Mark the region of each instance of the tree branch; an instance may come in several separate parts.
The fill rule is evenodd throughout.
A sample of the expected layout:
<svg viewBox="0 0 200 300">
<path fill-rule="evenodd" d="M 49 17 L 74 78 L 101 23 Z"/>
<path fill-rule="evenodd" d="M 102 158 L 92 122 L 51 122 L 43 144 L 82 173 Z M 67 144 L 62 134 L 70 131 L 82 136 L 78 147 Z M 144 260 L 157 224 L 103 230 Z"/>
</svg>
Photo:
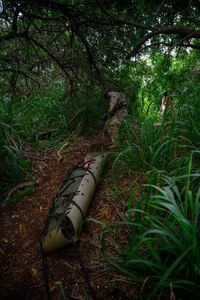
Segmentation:
<svg viewBox="0 0 200 300">
<path fill-rule="evenodd" d="M 26 36 L 27 32 L 25 31 L 21 32 L 15 33 L 11 32 L 13 33 L 9 33 L 3 36 L 0 36 L 0 43 L 4 42 L 5 41 L 11 40 L 17 38 L 23 37 Z"/>
<path fill-rule="evenodd" d="M 50 56 L 62 70 L 65 74 L 67 77 L 67 73 L 65 69 L 58 59 L 43 45 L 33 38 L 29 38 L 32 42 L 40 48 Z"/>
<path fill-rule="evenodd" d="M 183 43 L 179 43 L 173 44 L 175 43 L 159 42 L 155 42 L 155 43 L 150 44 L 152 45 L 144 45 L 144 47 L 142 47 L 140 51 L 141 51 L 141 52 L 154 46 L 164 46 L 174 48 L 175 46 L 179 47 L 190 48 L 198 50 L 200 50 L 200 45 L 198 46 L 199 45 L 194 45 L 189 43 L 185 44 Z"/>
<path fill-rule="evenodd" d="M 200 29 L 191 29 L 184 26 L 176 25 L 171 25 L 173 26 L 168 26 L 164 28 L 158 29 L 152 31 L 146 35 L 139 41 L 137 45 L 126 57 L 127 60 L 136 55 L 140 52 L 142 46 L 150 39 L 155 36 L 157 36 L 161 34 L 173 35 L 177 35 L 177 33 L 180 37 L 185 39 L 190 38 L 200 38 Z"/>
</svg>

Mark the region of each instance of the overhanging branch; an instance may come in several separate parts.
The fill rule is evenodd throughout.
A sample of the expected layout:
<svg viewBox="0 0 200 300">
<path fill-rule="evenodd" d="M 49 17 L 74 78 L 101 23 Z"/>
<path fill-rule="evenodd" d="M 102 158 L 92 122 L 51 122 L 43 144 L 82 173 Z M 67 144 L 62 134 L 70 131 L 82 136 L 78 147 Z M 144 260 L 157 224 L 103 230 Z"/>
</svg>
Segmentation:
<svg viewBox="0 0 200 300">
<path fill-rule="evenodd" d="M 191 29 L 183 26 L 177 25 L 174 25 L 163 28 L 154 30 L 153 30 L 142 38 L 138 43 L 137 45 L 126 57 L 127 60 L 136 55 L 140 52 L 143 45 L 154 36 L 158 36 L 162 34 L 173 35 L 179 35 L 180 39 L 181 37 L 180 43 L 184 37 L 184 39 L 195 38 L 199 39 L 200 37 L 200 29 Z"/>
</svg>

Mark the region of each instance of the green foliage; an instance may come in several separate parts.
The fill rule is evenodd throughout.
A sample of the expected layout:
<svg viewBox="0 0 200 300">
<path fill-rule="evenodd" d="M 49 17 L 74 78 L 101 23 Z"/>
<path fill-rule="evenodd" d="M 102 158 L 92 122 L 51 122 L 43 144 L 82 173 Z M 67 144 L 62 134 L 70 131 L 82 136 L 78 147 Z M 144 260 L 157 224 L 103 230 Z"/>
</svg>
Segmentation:
<svg viewBox="0 0 200 300">
<path fill-rule="evenodd" d="M 154 299 L 158 291 L 163 297 L 170 292 L 185 300 L 189 296 L 196 300 L 200 293 L 200 266 L 199 213 L 200 190 L 199 186 L 193 193 L 191 189 L 194 186 L 190 183 L 194 178 L 199 179 L 200 173 L 196 174 L 191 173 L 192 158 L 190 158 L 187 165 L 188 169 L 188 173 L 181 177 L 168 177 L 160 178 L 160 186 L 156 185 L 147 186 L 151 191 L 151 195 L 143 198 L 139 201 L 137 209 L 128 209 L 129 220 L 127 224 L 131 231 L 129 242 L 129 247 L 123 255 L 123 261 L 121 264 L 114 261 L 109 261 L 117 268 L 135 280 L 142 281 L 146 278 L 145 288 L 143 286 L 144 299 Z M 132 219 L 129 218 L 132 214 Z"/>
<path fill-rule="evenodd" d="M 114 155 L 113 172 L 116 179 L 119 173 L 131 177 L 136 169 L 142 172 L 148 184 L 142 191 L 144 195 L 139 202 L 137 209 L 132 208 L 135 186 L 132 190 L 127 205 L 127 221 L 122 224 L 129 227 L 129 249 L 122 249 L 123 264 L 115 260 L 110 260 L 111 264 L 129 277 L 142 283 L 142 289 L 152 298 L 160 293 L 165 297 L 165 290 L 173 299 L 173 293 L 183 298 L 182 287 L 194 297 L 199 293 L 200 266 L 199 255 L 199 172 L 200 122 L 199 53 L 191 50 L 181 50 L 180 45 L 190 43 L 198 48 L 198 42 L 183 34 L 154 36 L 143 44 L 143 55 L 134 60 L 124 61 L 127 56 L 147 34 L 172 24 L 183 25 L 196 30 L 195 18 L 199 16 L 199 8 L 196 1 L 135 1 L 102 1 L 103 6 L 99 6 L 96 1 L 52 1 L 50 6 L 39 1 L 11 1 L 3 1 L 6 10 L 0 17 L 2 28 L 1 36 L 0 65 L 1 72 L 0 85 L 0 156 L 1 194 L 31 176 L 31 163 L 25 159 L 23 145 L 27 142 L 31 143 L 35 148 L 41 150 L 59 147 L 64 140 L 72 135 L 90 134 L 95 129 L 103 129 L 99 118 L 107 109 L 107 103 L 103 100 L 102 91 L 106 86 L 125 94 L 129 104 L 129 115 L 120 130 L 119 141 L 120 151 Z M 165 118 L 161 118 L 160 107 L 163 90 L 168 90 L 173 96 L 174 106 L 172 111 L 166 111 Z M 100 221 L 103 229 L 101 243 L 102 256 L 106 257 L 106 234 L 113 229 Z M 28 188 L 14 195 L 12 202 L 16 201 L 32 190 Z M 116 185 L 112 197 L 123 197 L 119 188 Z"/>
<path fill-rule="evenodd" d="M 26 187 L 22 190 L 20 190 L 16 192 L 16 193 L 12 195 L 9 201 L 11 203 L 16 203 L 23 199 L 26 195 L 29 195 L 33 193 L 33 188 L 31 187 Z"/>
<path fill-rule="evenodd" d="M 11 103 L 4 102 L 5 98 L 0 100 L 4 101 L 0 103 L 2 104 L 0 111 L 1 116 L 2 116 L 0 124 L 0 168 L 1 182 L 0 189 L 1 193 L 5 192 L 9 188 L 22 182 L 26 176 L 26 175 L 30 173 L 31 169 L 31 164 L 23 157 L 22 148 L 22 142 L 20 138 L 21 133 L 17 125 L 18 124 L 12 124 L 12 120 L 13 116 L 12 115 L 13 111 L 10 107 Z M 9 103 L 9 107 L 7 106 Z"/>
<path fill-rule="evenodd" d="M 167 90 L 174 98 L 175 105 L 178 109 L 185 103 L 190 103 L 196 99 L 199 92 L 198 86 L 199 84 L 197 72 L 199 59 L 199 52 L 189 52 L 191 53 L 178 52 L 174 52 L 179 57 L 175 57 L 175 55 L 164 54 L 155 54 L 147 61 L 146 74 L 148 76 L 148 80 L 144 75 L 143 97 L 147 99 L 149 104 L 153 100 L 156 106 L 158 111 L 160 106 L 163 91 Z"/>
<path fill-rule="evenodd" d="M 114 169 L 120 167 L 121 163 L 126 168 L 142 169 L 144 172 L 150 171 L 155 168 L 162 170 L 171 171 L 178 161 L 184 161 L 188 154 L 188 150 L 195 149 L 195 147 L 191 142 L 191 141 L 178 136 L 177 134 L 185 123 L 175 123 L 175 121 L 170 121 L 166 123 L 161 123 L 161 125 L 157 125 L 153 123 L 151 118 L 147 118 L 142 124 L 138 124 L 131 128 L 129 125 L 128 131 L 127 138 L 124 142 L 123 149 L 116 157 L 113 166 Z"/>
<path fill-rule="evenodd" d="M 121 150 L 116 156 L 113 167 L 114 169 L 122 167 L 123 168 L 134 169 L 139 168 L 146 172 L 155 169 L 161 170 L 172 173 L 175 171 L 178 164 L 180 168 L 183 168 L 191 151 L 199 148 L 200 143 L 199 126 L 199 121 L 200 107 L 199 103 L 200 89 L 195 84 L 190 85 L 190 89 L 185 89 L 179 97 L 179 102 L 177 102 L 171 111 L 167 111 L 163 119 L 157 114 L 156 110 L 151 108 L 152 102 L 146 108 L 142 109 L 143 113 L 142 118 L 134 119 L 136 118 L 130 115 L 124 123 L 120 131 L 120 138 Z M 142 105 L 145 107 L 145 101 Z M 199 165 L 197 161 L 197 166 Z"/>
<path fill-rule="evenodd" d="M 139 169 L 144 172 L 144 176 L 148 183 L 142 190 L 143 196 L 138 203 L 137 208 L 131 208 L 135 187 L 130 195 L 127 205 L 127 220 L 121 226 L 127 225 L 130 231 L 128 249 L 121 249 L 122 260 L 108 258 L 109 263 L 132 279 L 141 283 L 141 291 L 143 299 L 154 299 L 158 297 L 166 298 L 170 295 L 183 299 L 193 298 L 198 300 L 200 293 L 200 258 L 199 248 L 200 244 L 199 235 L 199 209 L 200 197 L 199 180 L 200 176 L 199 151 L 200 142 L 199 135 L 199 122 L 200 106 L 199 102 L 200 92 L 198 78 L 196 74 L 197 61 L 198 55 L 182 56 L 179 60 L 171 57 L 166 65 L 163 65 L 163 56 L 155 56 L 154 68 L 148 71 L 149 78 L 141 77 L 143 84 L 139 91 L 137 101 L 140 112 L 136 118 L 130 115 L 121 128 L 119 137 L 120 151 L 114 155 L 113 173 L 122 172 L 134 177 L 134 172 Z M 167 110 L 165 116 L 160 118 L 158 95 L 160 90 L 160 101 L 164 88 L 173 92 L 174 106 L 172 110 Z"/>
<path fill-rule="evenodd" d="M 71 135 L 85 134 L 91 132 L 91 127 L 96 129 L 101 128 L 100 117 L 102 113 L 106 110 L 105 103 L 102 96 L 99 96 L 99 92 L 95 91 L 91 92 L 83 89 L 78 89 L 76 98 L 65 97 L 66 90 L 62 81 L 56 81 L 37 96 L 33 95 L 27 98 L 18 99 L 17 101 L 1 96 L 0 103 L 0 115 L 1 121 L 0 125 L 1 173 L 1 192 L 5 191 L 11 187 L 24 181 L 25 177 L 31 176 L 31 163 L 24 158 L 23 149 L 24 142 L 29 142 L 39 150 L 43 150 L 53 148 L 57 148 L 62 144 L 64 139 L 68 138 Z"/>
</svg>

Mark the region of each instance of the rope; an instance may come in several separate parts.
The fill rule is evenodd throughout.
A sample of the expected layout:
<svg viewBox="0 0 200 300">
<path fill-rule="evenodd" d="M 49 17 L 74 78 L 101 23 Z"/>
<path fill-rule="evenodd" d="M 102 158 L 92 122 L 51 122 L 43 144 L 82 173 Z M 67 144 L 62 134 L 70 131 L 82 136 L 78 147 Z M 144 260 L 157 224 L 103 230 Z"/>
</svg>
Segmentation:
<svg viewBox="0 0 200 300">
<path fill-rule="evenodd" d="M 90 293 L 90 297 L 91 296 L 93 300 L 97 300 L 97 298 L 94 290 L 91 285 L 90 281 L 89 276 L 84 266 L 83 259 L 82 260 L 82 255 L 80 253 L 78 244 L 72 239 L 71 239 L 76 251 L 77 251 L 77 255 L 78 259 L 83 275 L 83 277 L 88 287 Z"/>
<path fill-rule="evenodd" d="M 84 280 L 88 288 L 90 295 L 91 296 L 93 300 L 97 300 L 96 294 L 94 290 L 91 285 L 90 281 L 89 276 L 84 266 L 82 256 L 80 253 L 79 247 L 76 241 L 71 237 L 69 233 L 68 234 L 68 239 L 72 241 L 72 245 L 73 245 L 76 251 L 77 255 L 76 257 L 78 258 L 79 264 L 81 268 Z M 49 285 L 48 268 L 46 260 L 46 256 L 44 253 L 42 246 L 42 241 L 40 241 L 40 252 L 42 263 L 43 277 L 44 279 L 46 298 L 47 296 L 47 300 L 52 300 L 50 290 Z"/>
<path fill-rule="evenodd" d="M 45 290 L 46 295 L 47 299 L 47 300 L 51 300 L 52 299 L 51 296 L 49 286 L 48 272 L 47 263 L 45 259 L 46 257 L 43 250 L 42 246 L 42 242 L 40 239 L 40 254 L 42 262 L 43 278 L 44 278 Z"/>
</svg>

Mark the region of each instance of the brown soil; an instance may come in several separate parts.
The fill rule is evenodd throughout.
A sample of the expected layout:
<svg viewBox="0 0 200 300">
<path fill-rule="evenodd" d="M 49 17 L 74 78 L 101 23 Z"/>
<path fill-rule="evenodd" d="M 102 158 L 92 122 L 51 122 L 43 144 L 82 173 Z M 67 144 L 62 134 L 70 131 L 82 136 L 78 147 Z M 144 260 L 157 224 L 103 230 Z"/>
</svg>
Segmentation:
<svg viewBox="0 0 200 300">
<path fill-rule="evenodd" d="M 53 199 L 59 186 L 70 169 L 84 158 L 92 144 L 105 142 L 101 136 L 88 139 L 77 139 L 69 141 L 68 152 L 63 153 L 63 158 L 60 162 L 57 153 L 51 150 L 34 153 L 31 147 L 26 145 L 25 153 L 31 152 L 34 171 L 33 176 L 36 183 L 33 187 L 33 193 L 25 196 L 21 201 L 1 207 L 0 252 L 1 280 L 1 294 L 0 299 L 47 299 L 45 288 L 47 281 L 44 277 L 45 271 L 47 272 L 51 299 L 92 299 L 92 292 L 88 285 L 92 286 L 93 294 L 98 300 L 125 299 L 138 299 L 138 286 L 121 273 L 109 267 L 108 261 L 103 256 L 102 251 L 105 247 L 105 257 L 119 256 L 119 251 L 126 248 L 128 229 L 124 226 L 117 227 L 113 225 L 124 220 L 130 191 L 135 183 L 133 178 L 127 180 L 121 179 L 119 173 L 117 179 L 111 181 L 111 169 L 108 165 L 97 188 L 89 209 L 87 217 L 98 221 L 86 221 L 77 246 L 71 245 L 56 251 L 45 258 L 44 263 L 42 261 L 39 243 L 47 214 Z M 104 248 L 102 229 L 114 227 L 106 236 Z"/>
</svg>

